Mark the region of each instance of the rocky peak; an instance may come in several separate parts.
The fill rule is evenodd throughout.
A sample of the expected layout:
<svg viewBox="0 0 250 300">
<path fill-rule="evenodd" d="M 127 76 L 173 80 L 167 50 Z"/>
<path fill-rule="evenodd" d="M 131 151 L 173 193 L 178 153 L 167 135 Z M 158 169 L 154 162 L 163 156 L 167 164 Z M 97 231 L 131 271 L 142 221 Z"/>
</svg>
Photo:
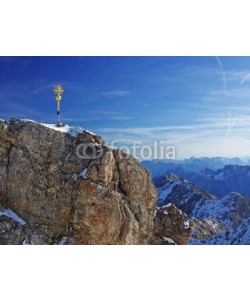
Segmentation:
<svg viewBox="0 0 250 300">
<path fill-rule="evenodd" d="M 191 214 L 194 208 L 199 201 L 210 200 L 214 200 L 217 198 L 206 191 L 195 185 L 191 183 L 185 179 L 174 174 L 169 174 L 164 177 L 166 181 L 164 185 L 158 188 L 158 193 L 159 201 L 158 199 L 159 206 L 165 205 L 169 203 L 173 203 L 180 209 L 189 215 Z"/>
<path fill-rule="evenodd" d="M 198 241 L 210 238 L 220 234 L 225 231 L 224 227 L 219 224 L 216 220 L 209 219 L 205 219 L 201 221 L 190 217 L 179 209 L 173 204 L 170 203 L 166 205 L 157 208 L 155 212 L 154 223 L 154 234 L 150 241 L 152 244 L 173 245 L 185 245 L 189 243 L 194 240 Z"/>
<path fill-rule="evenodd" d="M 150 172 L 140 165 L 136 159 L 120 151 L 109 148 L 102 138 L 87 131 L 66 126 L 59 128 L 30 121 L 23 121 L 14 119 L 9 122 L 0 121 L 0 204 L 6 209 L 11 209 L 26 222 L 26 238 L 36 244 L 56 244 L 64 237 L 68 244 L 147 244 L 150 238 L 153 228 L 153 214 L 155 210 L 158 195 L 150 178 Z"/>
</svg>

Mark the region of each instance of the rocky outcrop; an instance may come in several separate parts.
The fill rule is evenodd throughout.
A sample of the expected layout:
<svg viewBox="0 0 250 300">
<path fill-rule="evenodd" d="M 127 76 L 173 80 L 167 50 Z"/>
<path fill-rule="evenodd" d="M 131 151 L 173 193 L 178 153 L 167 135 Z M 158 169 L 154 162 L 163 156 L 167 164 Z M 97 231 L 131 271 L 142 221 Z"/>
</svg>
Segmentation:
<svg viewBox="0 0 250 300">
<path fill-rule="evenodd" d="M 218 235 L 226 231 L 225 227 L 222 226 L 217 220 L 211 219 L 204 219 L 201 221 L 196 219 L 192 219 L 193 221 L 193 225 L 192 236 L 190 237 L 189 244 L 192 239 L 201 240 L 209 239 L 210 238 Z"/>
<path fill-rule="evenodd" d="M 217 235 L 225 231 L 224 229 L 217 221 L 208 219 L 201 221 L 188 217 L 185 213 L 178 209 L 175 205 L 171 204 L 167 204 L 166 206 L 158 207 L 155 212 L 154 223 L 154 234 L 150 241 L 151 244 L 174 245 L 185 245 L 190 243 L 193 239 L 198 240 L 203 240 Z"/>
<path fill-rule="evenodd" d="M 183 245 L 188 244 L 189 239 L 192 233 L 192 228 L 193 222 L 189 219 L 185 213 L 184 213 L 175 207 L 177 206 L 170 204 L 162 207 L 157 208 L 155 213 L 154 224 L 154 235 L 151 240 L 151 244 L 163 244 L 167 245 L 172 244 L 176 244 Z"/>
<path fill-rule="evenodd" d="M 4 207 L 12 210 L 25 221 L 28 230 L 24 238 L 34 244 L 57 244 L 64 236 L 67 244 L 147 244 L 152 235 L 153 225 L 153 215 L 156 206 L 157 194 L 150 178 L 150 172 L 143 168 L 136 159 L 121 152 L 110 148 L 106 146 L 103 139 L 87 131 L 83 131 L 74 136 L 60 131 L 60 127 L 52 129 L 38 123 L 15 120 L 8 122 L 0 120 L 0 202 Z M 16 243 L 20 243 L 24 236 L 20 234 L 20 238 L 16 239 Z"/>
</svg>

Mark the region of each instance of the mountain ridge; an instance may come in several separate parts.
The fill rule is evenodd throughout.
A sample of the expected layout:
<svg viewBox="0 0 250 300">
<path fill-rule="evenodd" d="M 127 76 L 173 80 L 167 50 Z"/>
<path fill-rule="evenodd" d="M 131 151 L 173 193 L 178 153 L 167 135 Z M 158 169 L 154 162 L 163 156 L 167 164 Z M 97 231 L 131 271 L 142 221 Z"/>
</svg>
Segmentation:
<svg viewBox="0 0 250 300">
<path fill-rule="evenodd" d="M 221 232 L 217 231 L 212 236 L 206 235 L 206 239 L 198 234 L 194 235 L 195 229 L 193 233 L 188 236 L 188 243 L 195 244 L 213 244 L 213 242 L 216 244 L 239 244 L 243 241 L 249 243 L 250 241 L 250 236 L 247 237 L 246 220 L 250 220 L 250 200 L 243 197 L 240 193 L 232 192 L 223 198 L 218 198 L 210 194 L 206 191 L 182 178 L 174 174 L 165 175 L 165 184 L 158 188 L 159 206 L 163 208 L 170 205 L 174 205 L 186 214 L 189 219 L 194 220 L 198 220 L 198 222 L 205 223 L 211 228 L 215 225 L 221 230 Z M 215 221 L 218 225 L 212 224 L 208 224 L 206 220 Z M 174 241 L 174 234 L 172 234 L 172 238 Z M 240 237 L 244 235 L 244 239 Z"/>
</svg>

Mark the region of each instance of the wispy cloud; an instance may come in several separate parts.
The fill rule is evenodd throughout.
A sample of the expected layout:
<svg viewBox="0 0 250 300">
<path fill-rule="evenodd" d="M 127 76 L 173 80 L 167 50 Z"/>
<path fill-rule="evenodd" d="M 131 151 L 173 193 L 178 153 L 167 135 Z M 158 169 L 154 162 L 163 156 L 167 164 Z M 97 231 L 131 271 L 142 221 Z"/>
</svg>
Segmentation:
<svg viewBox="0 0 250 300">
<path fill-rule="evenodd" d="M 227 91 L 227 83 L 226 74 L 224 70 L 224 67 L 219 57 L 217 56 L 215 57 L 218 64 L 221 70 L 222 77 L 222 81 L 225 94 Z"/>
<path fill-rule="evenodd" d="M 115 90 L 111 91 L 101 93 L 98 93 L 98 95 L 101 95 L 109 97 L 122 97 L 127 96 L 131 94 L 131 92 L 126 90 Z"/>
<path fill-rule="evenodd" d="M 109 119 L 120 121 L 131 120 L 134 118 L 127 116 L 114 116 Z"/>
<path fill-rule="evenodd" d="M 236 118 L 232 117 L 231 111 L 228 111 L 228 122 L 227 126 L 228 124 L 227 133 L 226 139 L 229 139 L 230 138 L 230 134 L 233 127 L 235 126 L 236 122 Z"/>
<path fill-rule="evenodd" d="M 142 140 L 147 139 L 164 139 L 168 140 L 173 143 L 179 142 L 184 140 L 188 140 L 190 141 L 198 136 L 204 136 L 209 135 L 213 132 L 221 133 L 221 137 L 225 136 L 226 121 L 223 123 L 204 124 L 192 125 L 188 125 L 157 127 L 128 128 L 109 128 L 99 129 L 98 131 L 105 135 L 114 136 L 112 137 L 119 136 L 120 138 L 125 137 L 132 137 L 142 139 Z"/>
<path fill-rule="evenodd" d="M 108 128 L 98 129 L 101 130 L 107 133 L 111 133 L 130 134 L 141 135 L 145 135 L 145 136 L 154 134 L 158 132 L 166 131 L 171 130 L 191 130 L 195 128 L 193 125 L 187 125 L 183 126 L 181 125 L 179 126 L 167 126 L 147 127 L 141 127 L 135 128 L 137 127 L 125 128 Z"/>
<path fill-rule="evenodd" d="M 240 85 L 243 85 L 246 81 L 250 81 L 250 73 L 249 73 L 245 76 L 244 76 L 240 83 Z"/>
<path fill-rule="evenodd" d="M 41 93 L 45 91 L 52 91 L 55 86 L 59 84 L 62 85 L 65 91 L 73 91 L 82 92 L 86 91 L 86 87 L 83 85 L 79 83 L 71 82 L 48 82 L 48 81 L 44 79 L 39 81 L 34 85 L 33 94 L 37 94 Z"/>
<path fill-rule="evenodd" d="M 219 103 L 220 102 L 224 102 L 226 98 L 229 99 L 231 98 L 238 99 L 243 98 L 248 101 L 249 101 L 250 89 L 249 87 L 244 87 L 244 88 L 240 86 L 237 88 L 238 87 L 235 88 L 227 89 L 226 97 L 224 91 L 220 90 L 212 90 L 201 98 L 200 102 L 215 102 Z"/>
<path fill-rule="evenodd" d="M 107 128 L 99 129 L 103 134 L 120 135 L 120 138 L 127 136 L 136 136 L 142 138 L 154 138 L 158 139 L 165 138 L 175 140 L 176 142 L 180 140 L 200 137 L 213 136 L 220 136 L 222 140 L 225 136 L 229 136 L 233 129 L 235 134 L 239 134 L 244 131 L 249 131 L 250 125 L 250 116 L 246 115 L 239 116 L 233 116 L 229 110 L 227 115 L 216 116 L 198 119 L 194 121 L 199 121 L 201 123 L 196 123 L 184 125 L 166 126 L 139 127 L 123 128 Z"/>
</svg>

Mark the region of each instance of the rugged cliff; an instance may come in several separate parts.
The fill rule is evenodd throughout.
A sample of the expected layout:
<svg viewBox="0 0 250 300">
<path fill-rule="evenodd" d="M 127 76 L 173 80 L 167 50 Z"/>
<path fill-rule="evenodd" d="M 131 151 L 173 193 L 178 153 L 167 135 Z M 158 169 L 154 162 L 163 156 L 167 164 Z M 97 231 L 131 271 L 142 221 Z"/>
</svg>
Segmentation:
<svg viewBox="0 0 250 300">
<path fill-rule="evenodd" d="M 56 244 L 60 243 L 75 244 L 147 244 L 152 235 L 153 227 L 153 216 L 157 201 L 157 193 L 150 179 L 150 172 L 140 165 L 138 161 L 118 150 L 112 149 L 106 146 L 102 138 L 86 131 L 60 130 L 29 121 L 23 121 L 14 119 L 9 122 L 0 121 L 0 223 L 2 230 L 0 237 L 0 243 L 7 244 L 31 243 L 36 244 Z M 18 223 L 12 218 L 15 212 L 23 221 Z"/>
<path fill-rule="evenodd" d="M 185 213 L 180 210 L 173 204 L 170 203 L 166 205 L 157 208 L 155 212 L 154 219 L 154 233 L 150 241 L 151 244 L 162 245 L 185 245 L 190 243 L 190 241 L 197 241 L 197 244 L 201 240 L 209 239 L 226 231 L 220 223 L 213 219 L 203 219 L 202 221 L 196 220 L 198 219 L 188 217 Z"/>
</svg>

